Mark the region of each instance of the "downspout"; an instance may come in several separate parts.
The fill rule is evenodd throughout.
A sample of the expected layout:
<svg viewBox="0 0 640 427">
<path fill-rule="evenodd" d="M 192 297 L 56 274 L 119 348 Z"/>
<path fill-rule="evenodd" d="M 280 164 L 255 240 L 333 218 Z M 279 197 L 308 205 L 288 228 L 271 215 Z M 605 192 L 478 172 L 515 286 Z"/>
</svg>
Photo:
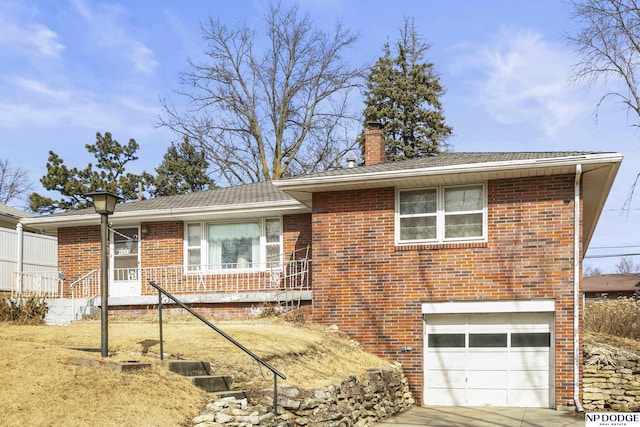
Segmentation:
<svg viewBox="0 0 640 427">
<path fill-rule="evenodd" d="M 579 320 L 580 312 L 580 300 L 579 296 L 580 272 L 580 259 L 581 247 L 580 210 L 580 186 L 582 171 L 581 165 L 577 163 L 574 185 L 574 287 L 573 291 L 574 299 L 573 321 L 574 327 L 574 386 L 574 401 L 576 412 L 585 412 L 579 400 L 580 372 L 579 366 L 580 360 Z"/>
<path fill-rule="evenodd" d="M 23 226 L 20 222 L 16 225 L 17 237 L 17 270 L 16 287 L 19 293 L 22 292 L 23 268 L 24 261 L 23 250 L 23 240 L 24 236 L 23 231 Z"/>
</svg>

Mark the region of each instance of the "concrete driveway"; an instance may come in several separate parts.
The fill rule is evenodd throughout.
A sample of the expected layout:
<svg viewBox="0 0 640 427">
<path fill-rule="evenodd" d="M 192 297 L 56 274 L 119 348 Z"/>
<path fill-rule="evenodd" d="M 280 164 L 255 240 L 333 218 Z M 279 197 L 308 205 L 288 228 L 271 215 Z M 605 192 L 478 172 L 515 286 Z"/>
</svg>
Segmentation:
<svg viewBox="0 0 640 427">
<path fill-rule="evenodd" d="M 559 411 L 551 409 L 525 408 L 472 407 L 415 407 L 406 412 L 378 423 L 376 427 L 422 426 L 461 427 L 570 427 L 585 427 L 585 416 L 572 411 Z"/>
</svg>

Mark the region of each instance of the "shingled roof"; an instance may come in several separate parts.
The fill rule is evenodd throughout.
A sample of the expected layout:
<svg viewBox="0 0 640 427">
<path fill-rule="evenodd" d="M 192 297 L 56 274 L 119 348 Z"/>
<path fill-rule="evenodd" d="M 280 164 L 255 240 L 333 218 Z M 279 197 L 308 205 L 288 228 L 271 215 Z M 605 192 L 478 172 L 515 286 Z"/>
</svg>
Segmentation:
<svg viewBox="0 0 640 427">
<path fill-rule="evenodd" d="M 461 165 L 471 165 L 483 163 L 494 163 L 546 159 L 581 156 L 593 154 L 600 154 L 600 152 L 584 151 L 568 152 L 570 151 L 559 151 L 557 152 L 449 152 L 430 157 L 416 158 L 393 162 L 389 162 L 371 165 L 363 165 L 351 168 L 344 168 L 311 175 L 305 175 L 304 177 L 309 178 L 314 177 L 350 175 L 355 175 L 365 173 L 388 172 L 416 169 L 432 168 Z M 300 178 L 302 176 L 295 176 L 288 178 L 284 178 L 283 181 Z"/>
<path fill-rule="evenodd" d="M 629 292 L 640 291 L 640 274 L 605 274 L 601 275 L 597 275 L 586 278 L 582 280 L 581 290 L 588 293 L 597 292 Z"/>
<path fill-rule="evenodd" d="M 27 213 L 11 207 L 3 204 L 0 204 L 0 216 L 8 217 L 17 219 L 25 217 L 31 217 L 32 215 Z"/>
<path fill-rule="evenodd" d="M 443 153 L 436 156 L 338 169 L 319 173 L 289 177 L 273 181 L 221 188 L 181 195 L 118 204 L 111 221 L 123 224 L 132 222 L 174 220 L 182 221 L 247 218 L 257 216 L 308 213 L 312 208 L 312 193 L 320 191 L 346 191 L 359 189 L 406 186 L 450 185 L 459 183 L 555 174 L 575 174 L 578 166 L 582 168 L 582 181 L 584 189 L 583 244 L 586 248 L 622 159 L 621 154 L 586 151 L 559 151 L 555 152 L 477 152 Z M 60 227 L 77 226 L 94 224 L 98 218 L 93 208 L 89 208 L 39 217 L 21 219 L 23 225 L 51 232 Z"/>
<path fill-rule="evenodd" d="M 268 181 L 256 183 L 215 189 L 182 195 L 159 197 L 152 199 L 123 203 L 119 203 L 116 208 L 116 213 L 121 212 L 149 211 L 164 209 L 194 208 L 276 202 L 294 199 Z M 520 160 L 526 160 L 555 158 L 593 154 L 593 152 L 506 152 L 478 153 L 445 153 L 430 157 L 411 159 L 374 165 L 340 169 L 314 174 L 284 178 L 280 180 L 285 182 L 302 177 L 308 178 L 357 175 L 363 173 L 407 170 L 471 164 L 509 162 Z M 94 213 L 93 208 L 88 208 L 53 214 L 49 216 L 84 215 L 88 213 Z"/>
<path fill-rule="evenodd" d="M 115 212 L 117 213 L 159 210 L 166 209 L 200 208 L 207 207 L 257 204 L 293 200 L 292 198 L 268 182 L 255 183 L 223 188 L 219 188 L 182 195 L 159 197 L 152 199 L 117 204 Z M 93 208 L 87 208 L 50 215 L 54 216 L 84 215 L 95 212 Z"/>
</svg>

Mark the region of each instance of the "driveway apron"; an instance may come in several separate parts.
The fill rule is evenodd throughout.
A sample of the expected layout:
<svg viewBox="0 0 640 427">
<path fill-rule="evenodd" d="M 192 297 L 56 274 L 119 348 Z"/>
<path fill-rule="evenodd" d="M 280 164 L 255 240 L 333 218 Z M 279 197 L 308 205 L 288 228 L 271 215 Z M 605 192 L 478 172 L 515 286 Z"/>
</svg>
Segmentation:
<svg viewBox="0 0 640 427">
<path fill-rule="evenodd" d="M 376 427 L 398 427 L 402 426 L 409 427 L 422 426 L 445 427 L 576 427 L 585 427 L 585 416 L 569 410 L 562 410 L 531 408 L 472 407 L 452 407 L 415 407 L 406 412 L 387 419 L 377 424 Z"/>
</svg>

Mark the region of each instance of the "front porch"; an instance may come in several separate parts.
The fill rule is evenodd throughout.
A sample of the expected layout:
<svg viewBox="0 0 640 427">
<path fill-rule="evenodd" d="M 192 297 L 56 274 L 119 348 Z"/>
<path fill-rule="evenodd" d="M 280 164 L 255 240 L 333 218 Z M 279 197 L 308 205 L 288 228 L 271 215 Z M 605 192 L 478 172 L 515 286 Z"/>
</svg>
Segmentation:
<svg viewBox="0 0 640 427">
<path fill-rule="evenodd" d="M 297 308 L 312 300 L 310 281 L 310 259 L 303 258 L 276 264 L 231 264 L 211 266 L 191 266 L 179 265 L 159 267 L 111 269 L 109 273 L 109 307 L 122 312 L 129 310 L 151 309 L 158 304 L 158 292 L 148 284 L 150 279 L 188 305 L 220 307 L 241 306 L 249 316 L 265 304 L 274 304 L 286 309 Z M 47 297 L 50 310 L 49 323 L 61 324 L 80 319 L 88 315 L 95 315 L 101 303 L 101 273 L 99 269 L 93 269 L 73 281 L 65 280 L 64 273 L 46 280 L 47 286 L 42 286 L 43 278 L 32 273 L 20 275 L 16 273 L 12 288 L 13 295 L 35 295 Z"/>
</svg>

